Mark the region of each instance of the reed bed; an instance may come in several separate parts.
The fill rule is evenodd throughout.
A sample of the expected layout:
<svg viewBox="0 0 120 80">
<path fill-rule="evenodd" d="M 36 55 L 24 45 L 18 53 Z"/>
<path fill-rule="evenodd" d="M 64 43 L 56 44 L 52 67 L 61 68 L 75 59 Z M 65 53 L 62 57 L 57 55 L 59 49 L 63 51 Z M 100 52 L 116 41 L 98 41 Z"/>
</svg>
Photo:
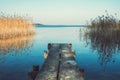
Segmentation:
<svg viewBox="0 0 120 80">
<path fill-rule="evenodd" d="M 0 15 L 0 39 L 7 39 L 17 37 L 24 36 L 33 35 L 34 33 L 34 26 L 31 21 L 23 17 L 17 16 L 8 16 Z"/>
<path fill-rule="evenodd" d="M 91 25 L 88 26 L 90 27 L 88 27 L 86 32 L 85 33 L 85 38 L 88 44 L 89 42 L 91 45 L 91 47 L 92 49 L 97 51 L 99 55 L 100 63 L 103 64 L 108 62 L 111 61 L 113 54 L 118 53 L 119 50 L 120 52 L 120 36 L 119 38 L 120 34 L 120 20 L 118 19 L 117 18 L 115 14 L 115 16 L 109 15 L 107 12 L 106 15 L 99 16 L 93 20 L 91 21 Z"/>
</svg>

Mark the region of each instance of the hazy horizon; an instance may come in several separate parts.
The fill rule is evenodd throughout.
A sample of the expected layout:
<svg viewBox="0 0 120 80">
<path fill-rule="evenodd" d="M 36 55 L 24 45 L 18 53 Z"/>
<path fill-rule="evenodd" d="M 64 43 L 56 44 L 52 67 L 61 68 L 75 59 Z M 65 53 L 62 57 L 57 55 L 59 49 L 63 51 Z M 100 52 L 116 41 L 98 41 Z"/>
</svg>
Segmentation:
<svg viewBox="0 0 120 80">
<path fill-rule="evenodd" d="M 114 15 L 115 13 L 120 14 L 120 4 L 119 6 L 120 0 L 87 0 L 0 0 L 0 12 L 11 15 L 16 14 L 22 16 L 27 16 L 31 18 L 29 19 L 32 19 L 34 23 L 39 23 L 49 25 L 82 25 L 86 24 L 91 18 L 94 18 L 99 15 L 105 14 L 105 10 L 109 11 L 107 12 Z M 118 18 L 120 18 L 120 15 L 117 15 Z"/>
</svg>

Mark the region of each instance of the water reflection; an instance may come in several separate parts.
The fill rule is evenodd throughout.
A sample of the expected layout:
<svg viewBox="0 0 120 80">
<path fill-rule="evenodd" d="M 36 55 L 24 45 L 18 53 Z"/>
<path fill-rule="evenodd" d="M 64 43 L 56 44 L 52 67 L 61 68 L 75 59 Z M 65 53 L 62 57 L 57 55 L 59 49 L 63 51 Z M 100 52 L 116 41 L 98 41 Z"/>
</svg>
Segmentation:
<svg viewBox="0 0 120 80">
<path fill-rule="evenodd" d="M 120 50 L 120 39 L 119 34 L 120 36 L 120 30 L 118 29 L 115 30 L 111 29 L 99 30 L 99 31 L 95 29 L 91 28 L 93 29 L 87 28 L 85 31 L 84 39 L 86 40 L 86 43 L 91 45 L 92 50 L 97 51 L 99 60 L 101 65 L 107 64 L 109 62 L 113 62 L 114 64 L 115 60 L 113 59 L 113 55 L 118 53 Z"/>
<path fill-rule="evenodd" d="M 36 77 L 39 72 L 39 65 L 33 65 L 33 70 L 29 72 L 28 71 L 28 76 L 29 76 L 31 80 L 35 80 Z"/>
<path fill-rule="evenodd" d="M 21 54 L 23 50 L 24 51 L 28 52 L 33 45 L 33 37 L 35 36 L 32 35 L 30 36 L 19 37 L 17 38 L 8 39 L 2 40 L 4 39 L 0 40 L 0 55 L 6 55 L 7 54 L 16 55 L 18 54 L 16 53 L 21 51 Z"/>
<path fill-rule="evenodd" d="M 0 72 L 1 74 L 0 79 L 4 80 L 8 80 L 8 78 L 11 80 L 28 80 L 28 78 L 27 73 L 30 68 L 31 68 L 30 65 L 33 65 L 32 59 L 30 55 L 32 54 L 32 50 L 34 39 L 34 35 L 30 35 L 32 36 L 28 36 L 16 37 L 16 38 L 0 40 L 0 65 L 1 63 L 0 68 Z M 27 63 L 30 62 L 29 64 Z M 6 77 L 7 75 L 8 77 Z"/>
</svg>

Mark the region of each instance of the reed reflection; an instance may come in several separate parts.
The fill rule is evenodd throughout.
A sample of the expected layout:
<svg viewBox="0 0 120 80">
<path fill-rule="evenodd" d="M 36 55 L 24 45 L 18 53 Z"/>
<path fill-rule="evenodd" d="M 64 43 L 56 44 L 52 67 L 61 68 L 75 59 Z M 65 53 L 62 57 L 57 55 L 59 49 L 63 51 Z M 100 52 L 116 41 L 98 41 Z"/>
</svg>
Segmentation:
<svg viewBox="0 0 120 80">
<path fill-rule="evenodd" d="M 100 16 L 91 22 L 91 25 L 85 30 L 85 34 L 84 39 L 85 39 L 87 44 L 89 43 L 91 46 L 91 47 L 94 51 L 96 50 L 98 52 L 100 64 L 103 65 L 108 63 L 106 62 L 114 62 L 116 61 L 112 59 L 114 58 L 112 58 L 114 54 L 118 54 L 118 53 L 120 50 L 120 36 L 119 38 L 120 34 L 120 21 L 115 18 L 114 16 L 110 16 L 109 14 L 105 15 L 104 15 L 100 17 Z"/>
<path fill-rule="evenodd" d="M 86 35 L 85 36 L 87 37 L 85 38 L 90 40 L 87 40 L 88 41 L 86 42 L 91 44 L 91 48 L 94 50 L 98 50 L 97 51 L 99 55 L 100 63 L 103 64 L 108 62 L 111 61 L 112 57 L 112 55 L 118 52 L 119 50 L 120 52 L 120 39 L 118 35 L 120 35 L 120 31 L 116 30 L 118 31 L 107 32 L 109 33 L 105 34 L 103 32 L 93 31 L 91 33 L 91 31 Z"/>
<path fill-rule="evenodd" d="M 33 39 L 34 35 L 29 35 L 31 36 L 25 36 L 8 39 L 6 39 L 2 40 L 4 39 L 0 40 L 0 55 L 6 55 L 6 54 L 17 55 L 18 51 L 19 52 L 21 53 L 25 51 L 27 53 L 29 50 L 30 52 L 30 49 L 33 45 Z M 13 54 L 13 53 L 14 53 L 15 54 Z"/>
</svg>

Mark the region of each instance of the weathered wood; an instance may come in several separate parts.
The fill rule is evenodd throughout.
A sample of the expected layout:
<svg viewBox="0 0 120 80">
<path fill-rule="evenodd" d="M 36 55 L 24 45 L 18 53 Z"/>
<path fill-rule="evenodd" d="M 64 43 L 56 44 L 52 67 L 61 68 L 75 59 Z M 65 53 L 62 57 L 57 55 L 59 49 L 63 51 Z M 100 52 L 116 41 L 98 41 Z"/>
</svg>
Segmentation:
<svg viewBox="0 0 120 80">
<path fill-rule="evenodd" d="M 59 78 L 61 78 L 58 80 L 80 80 L 80 76 L 79 67 L 78 69 L 77 64 L 74 57 L 74 53 L 73 55 L 71 51 L 72 51 L 72 50 L 66 47 L 63 47 L 62 50 L 62 60 L 60 69 L 60 73 L 58 74 L 60 74 Z"/>
<path fill-rule="evenodd" d="M 48 56 L 42 68 L 39 72 L 39 73 L 36 78 L 35 80 L 83 80 L 85 79 L 81 79 L 79 68 L 78 69 L 77 64 L 75 60 L 75 52 L 73 52 L 72 48 L 71 50 L 72 45 L 70 44 L 50 44 L 48 45 L 49 47 Z"/>
<path fill-rule="evenodd" d="M 44 63 L 44 64 L 37 77 L 36 76 L 36 80 L 56 80 L 57 73 L 59 60 L 59 54 L 58 56 L 59 52 L 59 45 L 51 45 L 53 46 L 49 49 L 48 53 L 48 56 Z"/>
</svg>

